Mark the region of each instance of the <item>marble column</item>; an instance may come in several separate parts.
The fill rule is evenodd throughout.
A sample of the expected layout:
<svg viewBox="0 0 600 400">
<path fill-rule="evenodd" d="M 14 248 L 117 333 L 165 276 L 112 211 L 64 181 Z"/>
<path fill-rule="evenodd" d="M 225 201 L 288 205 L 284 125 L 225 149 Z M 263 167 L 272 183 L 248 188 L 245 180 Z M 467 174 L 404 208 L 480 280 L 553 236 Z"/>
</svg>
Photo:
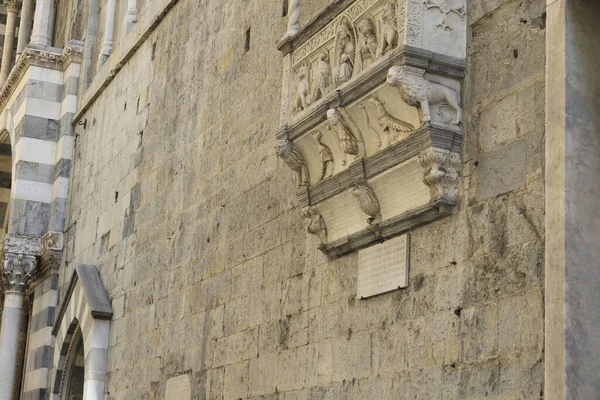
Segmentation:
<svg viewBox="0 0 600 400">
<path fill-rule="evenodd" d="M 12 65 L 15 36 L 15 32 L 18 13 L 21 5 L 21 0 L 8 0 L 3 3 L 7 9 L 7 18 L 1 66 L 0 67 L 0 87 L 3 86 L 9 76 Z"/>
<path fill-rule="evenodd" d="M 104 34 L 103 47 L 102 47 L 99 59 L 100 64 L 103 64 L 110 55 L 112 54 L 114 29 L 116 0 L 107 0 L 106 7 L 106 14 Z"/>
<path fill-rule="evenodd" d="M 546 153 L 545 266 L 545 383 L 544 396 L 546 400 L 571 399 L 597 399 L 600 392 L 600 220 L 597 216 L 600 205 L 600 76 L 597 71 L 600 64 L 600 5 L 598 1 L 570 0 L 548 0 L 546 27 Z"/>
<path fill-rule="evenodd" d="M 4 274 L 8 282 L 5 292 L 5 297 L 2 316 L 2 324 L 0 328 L 0 400 L 11 400 L 14 389 L 18 350 L 19 333 L 21 328 L 20 324 L 26 285 L 35 267 L 36 260 L 35 256 L 29 255 L 10 253 L 6 253 L 4 265 Z"/>
<path fill-rule="evenodd" d="M 17 49 L 17 59 L 23 51 L 25 47 L 29 42 L 31 37 L 31 33 L 33 21 L 34 4 L 34 0 L 23 0 L 19 30 Z"/>
<path fill-rule="evenodd" d="M 54 14 L 55 0 L 37 0 L 35 9 L 35 13 L 33 23 L 33 28 L 31 36 L 31 44 L 35 47 L 44 48 L 52 45 L 52 36 L 54 20 L 53 18 Z"/>
</svg>

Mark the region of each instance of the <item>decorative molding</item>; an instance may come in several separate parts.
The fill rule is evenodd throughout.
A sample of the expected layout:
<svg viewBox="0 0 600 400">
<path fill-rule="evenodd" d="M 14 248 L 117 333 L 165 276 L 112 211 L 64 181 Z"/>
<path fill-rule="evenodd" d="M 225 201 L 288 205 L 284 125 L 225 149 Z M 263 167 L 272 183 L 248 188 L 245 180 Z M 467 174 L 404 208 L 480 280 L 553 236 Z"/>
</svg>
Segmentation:
<svg viewBox="0 0 600 400">
<path fill-rule="evenodd" d="M 6 82 L 0 91 L 0 110 L 3 109 L 26 72 L 30 66 L 35 66 L 62 71 L 71 63 L 82 63 L 83 46 L 79 42 L 73 41 L 68 43 L 61 53 L 43 50 L 27 46 L 18 59 L 9 76 Z"/>
<path fill-rule="evenodd" d="M 41 256 L 41 243 L 40 238 L 34 237 L 21 236 L 12 234 L 7 234 L 3 240 L 2 253 L 12 253 L 28 255 L 35 256 Z"/>
</svg>

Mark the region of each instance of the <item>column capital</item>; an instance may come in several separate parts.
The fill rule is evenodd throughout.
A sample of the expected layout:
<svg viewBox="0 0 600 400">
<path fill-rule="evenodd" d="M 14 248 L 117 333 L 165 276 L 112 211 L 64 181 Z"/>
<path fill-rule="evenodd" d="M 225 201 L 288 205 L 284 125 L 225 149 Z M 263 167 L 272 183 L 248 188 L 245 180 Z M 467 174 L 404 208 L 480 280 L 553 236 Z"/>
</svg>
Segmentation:
<svg viewBox="0 0 600 400">
<path fill-rule="evenodd" d="M 20 11 L 22 3 L 22 0 L 4 0 L 4 5 L 7 9 L 8 12 L 14 12 L 18 13 Z"/>
<path fill-rule="evenodd" d="M 24 293 L 28 282 L 36 266 L 36 256 L 13 253 L 6 253 L 4 263 L 4 271 L 3 271 L 6 282 L 6 287 L 7 291 L 19 292 Z"/>
</svg>

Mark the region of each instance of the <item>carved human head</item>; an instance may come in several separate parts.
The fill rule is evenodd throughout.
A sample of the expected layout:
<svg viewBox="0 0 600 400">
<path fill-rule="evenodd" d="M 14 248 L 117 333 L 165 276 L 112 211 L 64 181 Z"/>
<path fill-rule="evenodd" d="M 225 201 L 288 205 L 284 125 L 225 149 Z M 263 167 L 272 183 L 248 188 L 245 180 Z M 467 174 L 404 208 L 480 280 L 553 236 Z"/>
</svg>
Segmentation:
<svg viewBox="0 0 600 400">
<path fill-rule="evenodd" d="M 348 22 L 344 20 L 338 27 L 337 33 L 339 37 L 341 40 L 346 39 L 350 39 L 354 37 L 352 30 L 352 28 Z"/>
<path fill-rule="evenodd" d="M 334 108 L 332 108 L 327 111 L 327 119 L 330 124 L 334 125 L 338 123 L 339 121 L 339 116 L 336 109 Z"/>
<path fill-rule="evenodd" d="M 361 20 L 358 25 L 358 29 L 362 34 L 373 33 L 375 31 L 373 23 L 370 19 L 366 18 L 366 19 Z"/>
<path fill-rule="evenodd" d="M 325 50 L 323 50 L 319 55 L 319 60 L 327 62 L 329 58 L 329 55 L 327 51 Z"/>
<path fill-rule="evenodd" d="M 277 140 L 277 143 L 275 148 L 277 156 L 281 157 L 290 152 L 291 150 L 292 145 L 291 141 L 287 140 L 288 139 L 285 139 L 281 140 Z"/>
<path fill-rule="evenodd" d="M 320 131 L 316 131 L 312 133 L 312 136 L 315 142 L 319 143 L 322 137 L 322 133 Z"/>
<path fill-rule="evenodd" d="M 387 84 L 393 87 L 400 88 L 405 82 L 406 78 L 404 68 L 400 66 L 393 66 L 388 70 L 387 80 Z"/>
</svg>

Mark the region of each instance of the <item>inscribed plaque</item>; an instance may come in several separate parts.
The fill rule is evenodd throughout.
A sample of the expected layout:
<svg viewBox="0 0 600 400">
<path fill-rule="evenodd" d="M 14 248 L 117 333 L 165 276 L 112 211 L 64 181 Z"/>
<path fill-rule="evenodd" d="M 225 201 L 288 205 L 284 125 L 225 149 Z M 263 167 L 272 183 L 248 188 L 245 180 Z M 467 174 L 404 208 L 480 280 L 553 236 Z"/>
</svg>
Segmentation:
<svg viewBox="0 0 600 400">
<path fill-rule="evenodd" d="M 358 258 L 358 273 L 357 298 L 366 298 L 408 286 L 409 264 L 409 234 L 401 236 L 359 251 Z"/>
</svg>

